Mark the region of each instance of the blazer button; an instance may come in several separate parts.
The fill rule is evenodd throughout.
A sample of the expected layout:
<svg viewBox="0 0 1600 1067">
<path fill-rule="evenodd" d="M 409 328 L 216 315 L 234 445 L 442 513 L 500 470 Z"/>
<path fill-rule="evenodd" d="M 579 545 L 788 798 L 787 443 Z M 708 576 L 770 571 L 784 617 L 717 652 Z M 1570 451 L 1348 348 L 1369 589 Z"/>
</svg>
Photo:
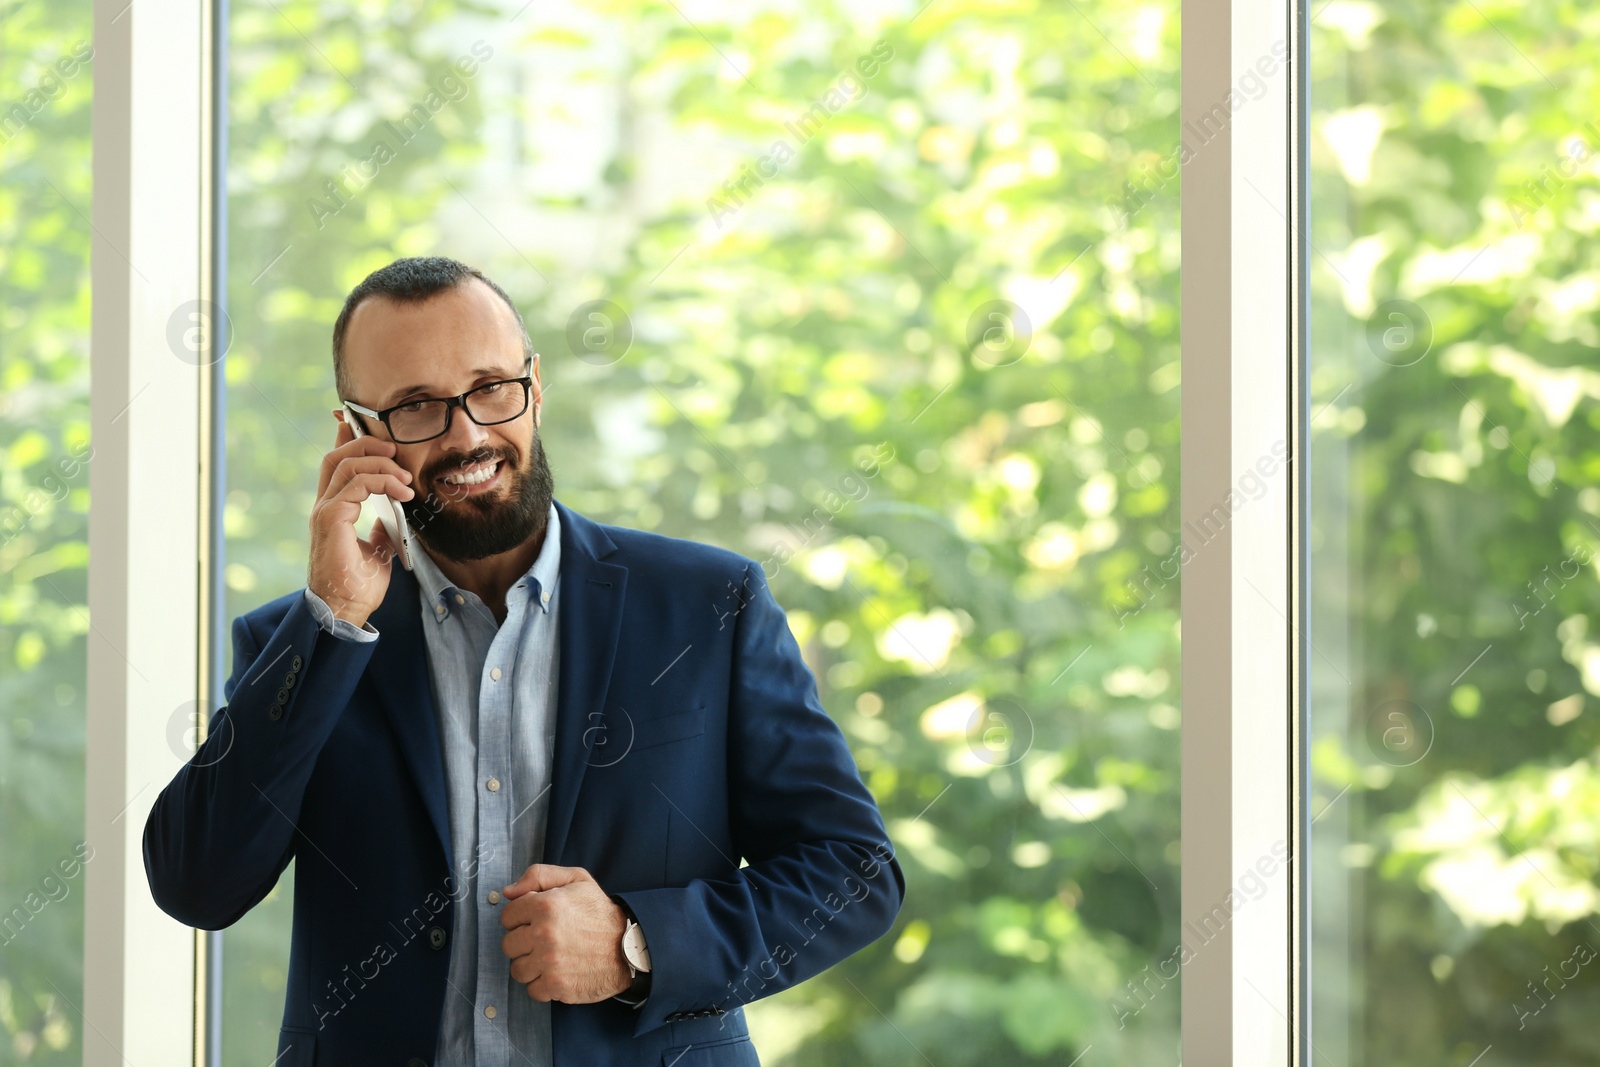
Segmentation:
<svg viewBox="0 0 1600 1067">
<path fill-rule="evenodd" d="M 431 947 L 436 950 L 442 949 L 445 945 L 446 941 L 446 932 L 440 927 L 435 926 L 429 930 L 429 942 Z"/>
<path fill-rule="evenodd" d="M 269 719 L 275 721 L 280 719 L 282 714 L 282 708 L 280 704 L 274 703 L 268 708 L 268 715 Z"/>
<path fill-rule="evenodd" d="M 275 695 L 275 701 L 281 704 L 287 701 L 289 694 L 287 688 L 280 688 Z"/>
<path fill-rule="evenodd" d="M 297 672 L 301 669 L 303 662 L 302 657 L 297 654 L 291 659 L 291 670 Z"/>
<path fill-rule="evenodd" d="M 284 689 L 292 688 L 295 683 L 297 677 L 296 672 L 291 671 L 284 676 L 283 685 Z"/>
</svg>

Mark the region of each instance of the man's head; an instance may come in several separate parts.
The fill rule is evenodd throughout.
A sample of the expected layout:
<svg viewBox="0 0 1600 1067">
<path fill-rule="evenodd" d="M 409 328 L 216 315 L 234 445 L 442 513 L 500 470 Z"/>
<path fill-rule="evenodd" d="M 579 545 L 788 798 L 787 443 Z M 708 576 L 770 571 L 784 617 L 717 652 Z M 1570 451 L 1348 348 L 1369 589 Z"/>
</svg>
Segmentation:
<svg viewBox="0 0 1600 1067">
<path fill-rule="evenodd" d="M 340 398 L 380 411 L 423 398 L 451 398 L 488 382 L 530 375 L 534 378 L 527 411 L 511 421 L 479 426 L 458 407 L 452 410 L 448 431 L 430 440 L 397 445 L 395 461 L 413 474 L 417 497 L 401 504 L 425 547 L 455 561 L 475 560 L 509 551 L 543 531 L 553 493 L 553 481 L 538 433 L 541 394 L 538 360 L 521 318 L 506 293 L 480 272 L 447 257 L 403 258 L 371 274 L 349 294 L 332 332 L 335 375 Z M 492 478 L 482 486 L 447 482 L 500 462 Z M 363 417 L 366 432 L 391 440 L 381 421 Z"/>
</svg>

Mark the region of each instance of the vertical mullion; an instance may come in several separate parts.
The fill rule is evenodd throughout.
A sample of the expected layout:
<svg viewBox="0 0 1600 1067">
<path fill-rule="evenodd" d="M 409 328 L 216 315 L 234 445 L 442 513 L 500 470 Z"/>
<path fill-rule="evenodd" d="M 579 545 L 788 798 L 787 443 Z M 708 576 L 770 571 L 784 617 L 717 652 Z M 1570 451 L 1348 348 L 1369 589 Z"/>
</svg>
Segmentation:
<svg viewBox="0 0 1600 1067">
<path fill-rule="evenodd" d="M 1225 496 L 1230 479 L 1231 281 L 1230 124 L 1214 130 L 1209 116 L 1216 102 L 1225 98 L 1229 81 L 1231 0 L 1181 0 L 1180 136 L 1187 145 L 1211 135 L 1183 164 L 1180 191 L 1181 264 L 1180 268 L 1181 406 L 1180 536 L 1189 544 L 1189 529 L 1211 530 L 1205 517 L 1211 502 Z M 1232 530 L 1226 524 L 1183 565 L 1181 584 L 1181 937 L 1192 948 L 1204 935 L 1213 904 L 1226 895 L 1231 881 L 1232 808 L 1230 570 Z M 1225 1064 L 1233 1062 L 1232 943 L 1226 927 L 1214 940 L 1200 945 L 1182 971 L 1182 1063 Z"/>
<path fill-rule="evenodd" d="M 1285 79 L 1289 95 L 1285 131 L 1290 156 L 1287 169 L 1290 230 L 1288 251 L 1290 362 L 1289 370 L 1290 454 L 1288 481 L 1290 492 L 1288 583 L 1294 631 L 1290 636 L 1290 745 L 1288 750 L 1291 833 L 1289 952 L 1291 1002 L 1296 1023 L 1291 1062 L 1299 1067 L 1311 1064 L 1310 962 L 1308 933 L 1311 919 L 1309 882 L 1310 810 L 1306 733 L 1309 729 L 1309 692 L 1308 655 L 1310 640 L 1308 520 L 1309 516 L 1309 348 L 1310 303 L 1309 280 L 1309 111 L 1308 0 L 1291 0 L 1288 12 L 1292 77 Z"/>
<path fill-rule="evenodd" d="M 202 670 L 198 692 L 204 712 L 200 719 L 201 741 L 212 709 L 222 706 L 228 642 L 226 605 L 224 504 L 226 496 L 226 359 L 231 330 L 227 308 L 227 244 L 228 0 L 202 0 L 203 18 L 202 135 L 205 141 L 202 157 L 202 304 L 208 317 L 208 340 L 220 346 L 202 366 L 201 485 L 204 501 L 200 510 L 202 565 L 198 576 L 202 610 L 198 644 Z M 195 1067 L 220 1067 L 222 1060 L 222 970 L 224 935 L 222 931 L 196 931 L 195 1019 Z"/>
<path fill-rule="evenodd" d="M 142 837 L 146 814 L 186 753 L 170 739 L 188 726 L 201 681 L 197 643 L 201 610 L 196 568 L 200 553 L 200 362 L 186 347 L 187 312 L 200 293 L 202 130 L 199 86 L 204 43 L 199 5 L 129 4 L 124 0 L 96 0 L 94 7 L 95 81 L 92 106 L 91 399 L 89 634 L 87 650 L 86 836 L 93 851 L 85 869 L 84 1064 L 185 1064 L 193 1058 L 194 1000 L 172 992 L 194 988 L 194 935 L 155 907 L 143 869 Z"/>
<path fill-rule="evenodd" d="M 1300 44 L 1291 34 L 1290 4 L 1279 0 L 1184 0 L 1181 135 L 1186 146 L 1182 195 L 1183 446 L 1181 511 L 1186 555 L 1183 575 L 1182 910 L 1188 957 L 1183 986 L 1183 1059 L 1194 1064 L 1290 1064 L 1302 1025 L 1294 928 L 1300 882 L 1292 864 L 1298 845 L 1295 670 L 1300 633 L 1295 550 L 1300 422 L 1293 409 L 1297 373 L 1295 198 L 1301 191 L 1292 171 L 1299 125 L 1291 114 L 1299 65 L 1287 62 Z"/>
<path fill-rule="evenodd" d="M 217 678 L 211 659 L 210 633 L 215 614 L 211 588 L 218 561 L 210 547 L 211 514 L 216 502 L 212 465 L 214 451 L 209 447 L 213 410 L 209 400 L 214 376 L 212 363 L 202 362 L 198 369 L 199 402 L 197 412 L 197 491 L 198 547 L 195 576 L 197 595 L 195 646 L 197 650 L 197 741 L 203 741 L 208 731 L 211 690 Z M 199 3 L 201 51 L 196 92 L 199 103 L 198 214 L 199 234 L 198 293 L 203 313 L 214 304 L 212 264 L 204 252 L 212 246 L 214 187 L 208 167 L 213 142 L 212 51 L 208 46 L 213 12 L 210 0 Z M 197 929 L 193 935 L 194 975 L 192 993 L 194 1003 L 192 1065 L 206 1067 L 210 1030 L 206 995 L 212 972 L 211 933 Z"/>
</svg>

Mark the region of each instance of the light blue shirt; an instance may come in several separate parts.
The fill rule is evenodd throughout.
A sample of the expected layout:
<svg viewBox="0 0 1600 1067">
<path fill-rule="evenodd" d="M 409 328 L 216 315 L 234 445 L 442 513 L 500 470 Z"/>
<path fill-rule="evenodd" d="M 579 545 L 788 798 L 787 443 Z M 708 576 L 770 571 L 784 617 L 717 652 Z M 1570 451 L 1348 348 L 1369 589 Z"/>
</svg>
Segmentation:
<svg viewBox="0 0 1600 1067">
<path fill-rule="evenodd" d="M 447 990 L 434 1067 L 552 1067 L 550 1006 L 529 996 L 524 986 L 511 978 L 502 943 L 500 888 L 517 880 L 529 865 L 543 860 L 553 757 L 559 652 L 558 617 L 561 519 L 552 503 L 542 549 L 527 573 L 506 592 L 506 621 L 501 625 L 478 596 L 449 582 L 419 542 L 414 542 L 424 636 L 444 758 L 456 893 Z M 377 640 L 378 631 L 334 618 L 326 603 L 307 588 L 305 598 L 323 629 L 357 642 Z"/>
</svg>

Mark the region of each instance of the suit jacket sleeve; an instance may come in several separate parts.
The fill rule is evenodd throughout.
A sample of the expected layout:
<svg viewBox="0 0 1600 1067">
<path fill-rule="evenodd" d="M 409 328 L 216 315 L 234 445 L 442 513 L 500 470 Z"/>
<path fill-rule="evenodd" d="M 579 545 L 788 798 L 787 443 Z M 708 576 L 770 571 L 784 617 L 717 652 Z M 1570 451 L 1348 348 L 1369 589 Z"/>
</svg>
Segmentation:
<svg viewBox="0 0 1600 1067">
<path fill-rule="evenodd" d="M 843 734 L 821 706 L 812 676 L 757 563 L 748 563 L 745 584 L 750 598 L 737 616 L 728 716 L 729 805 L 734 845 L 747 863 L 729 880 L 697 880 L 686 886 L 619 893 L 636 916 L 647 940 L 652 962 L 651 994 L 638 1012 L 635 1034 L 654 1029 L 676 1013 L 733 1008 L 787 988 L 826 969 L 884 934 L 892 926 L 904 895 L 904 879 L 874 799 L 863 784 Z"/>
<path fill-rule="evenodd" d="M 293 856 L 302 799 L 318 755 L 337 722 L 378 642 L 346 640 L 322 629 L 303 596 L 295 597 L 276 629 L 259 650 L 247 616 L 235 619 L 232 630 L 234 668 L 223 689 L 227 704 L 212 717 L 206 740 L 157 797 L 146 823 L 143 840 L 144 866 L 154 899 L 162 910 L 181 922 L 202 929 L 222 929 L 234 923 L 269 892 Z"/>
</svg>

